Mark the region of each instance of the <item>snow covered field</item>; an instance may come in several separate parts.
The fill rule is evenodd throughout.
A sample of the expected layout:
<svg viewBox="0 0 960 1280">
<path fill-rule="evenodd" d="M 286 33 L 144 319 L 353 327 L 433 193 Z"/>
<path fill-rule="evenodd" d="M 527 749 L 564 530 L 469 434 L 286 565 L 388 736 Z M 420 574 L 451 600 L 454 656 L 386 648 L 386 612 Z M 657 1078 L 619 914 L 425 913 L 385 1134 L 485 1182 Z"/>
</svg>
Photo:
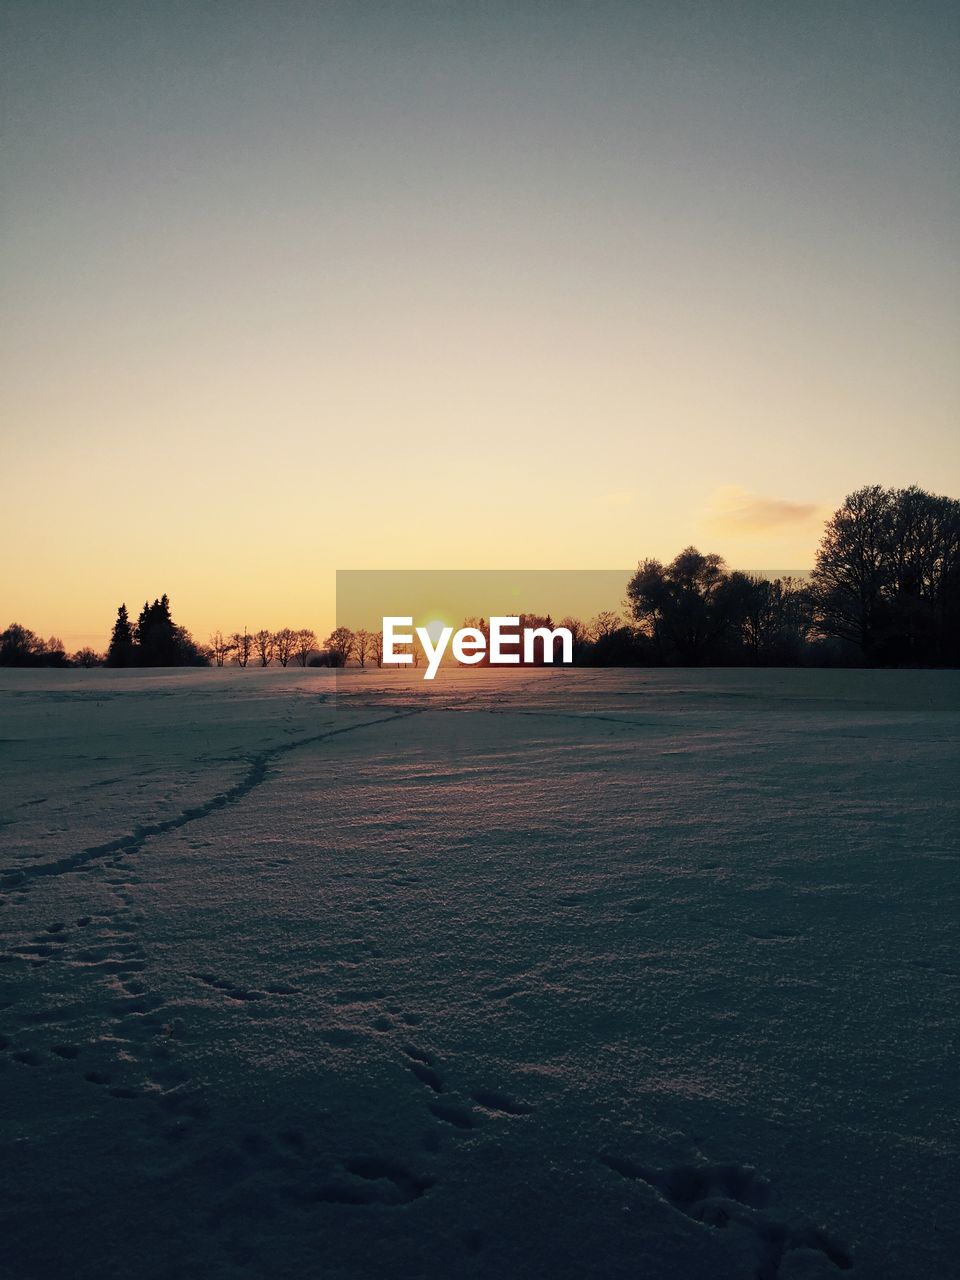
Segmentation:
<svg viewBox="0 0 960 1280">
<path fill-rule="evenodd" d="M 955 673 L 802 671 L 444 672 L 429 686 L 420 672 L 225 671 L 155 672 L 0 672 L 0 1275 L 10 1280 L 459 1277 L 629 1277 L 633 1280 L 908 1280 L 956 1274 L 956 940 L 960 677 Z"/>
</svg>

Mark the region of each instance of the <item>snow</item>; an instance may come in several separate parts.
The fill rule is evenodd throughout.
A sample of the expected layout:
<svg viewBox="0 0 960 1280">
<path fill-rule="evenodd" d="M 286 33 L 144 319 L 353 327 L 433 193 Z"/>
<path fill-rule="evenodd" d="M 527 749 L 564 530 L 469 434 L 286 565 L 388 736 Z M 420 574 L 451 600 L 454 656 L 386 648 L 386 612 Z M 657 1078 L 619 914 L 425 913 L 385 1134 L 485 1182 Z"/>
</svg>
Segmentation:
<svg viewBox="0 0 960 1280">
<path fill-rule="evenodd" d="M 956 673 L 808 671 L 472 671 L 339 673 L 287 670 L 0 672 L 0 1183 L 0 1274 L 5 1280 L 341 1277 L 630 1277 L 639 1280 L 822 1280 L 844 1274 L 886 1280 L 948 1276 L 957 1252 L 955 1074 L 959 678 Z"/>
</svg>

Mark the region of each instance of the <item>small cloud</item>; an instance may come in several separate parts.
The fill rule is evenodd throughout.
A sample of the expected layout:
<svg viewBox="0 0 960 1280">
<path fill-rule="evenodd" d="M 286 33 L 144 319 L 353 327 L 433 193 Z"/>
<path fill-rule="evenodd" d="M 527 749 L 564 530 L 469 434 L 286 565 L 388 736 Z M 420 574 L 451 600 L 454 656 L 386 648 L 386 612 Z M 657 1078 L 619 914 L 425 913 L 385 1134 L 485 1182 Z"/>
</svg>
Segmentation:
<svg viewBox="0 0 960 1280">
<path fill-rule="evenodd" d="M 635 492 L 631 490 L 622 490 L 608 493 L 601 495 L 599 500 L 602 505 L 612 508 L 620 508 L 628 506 L 632 504 L 635 498 Z"/>
<path fill-rule="evenodd" d="M 817 517 L 820 509 L 814 503 L 799 503 L 753 494 L 737 486 L 723 486 L 715 492 L 705 522 L 713 531 L 735 535 L 743 535 L 803 525 Z"/>
</svg>

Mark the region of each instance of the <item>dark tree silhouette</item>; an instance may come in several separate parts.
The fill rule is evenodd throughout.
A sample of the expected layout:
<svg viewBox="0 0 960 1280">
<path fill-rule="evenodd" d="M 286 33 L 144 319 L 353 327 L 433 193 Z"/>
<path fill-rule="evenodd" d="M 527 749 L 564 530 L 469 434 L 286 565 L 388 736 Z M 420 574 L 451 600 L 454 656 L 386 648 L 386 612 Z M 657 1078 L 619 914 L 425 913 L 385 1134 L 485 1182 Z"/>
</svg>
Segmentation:
<svg viewBox="0 0 960 1280">
<path fill-rule="evenodd" d="M 232 642 L 224 637 L 221 631 L 218 630 L 210 639 L 209 644 L 209 649 L 212 654 L 217 667 L 223 667 L 226 659 L 230 653 L 234 650 L 234 646 Z"/>
<path fill-rule="evenodd" d="M 170 666 L 207 665 L 209 657 L 195 645 L 188 631 L 172 621 L 169 598 L 165 595 L 151 603 L 145 602 L 135 627 L 131 627 L 125 604 L 120 606 L 112 634 L 106 661 L 108 666 Z"/>
<path fill-rule="evenodd" d="M 577 647 L 585 644 L 589 639 L 588 627 L 579 619 L 573 616 L 567 615 L 561 619 L 559 625 L 568 629 L 571 633 L 573 640 L 575 652 Z"/>
<path fill-rule="evenodd" d="M 716 658 L 724 638 L 738 619 L 744 603 L 743 575 L 727 575 L 723 559 L 715 554 L 703 554 L 693 547 L 687 547 L 666 568 L 657 560 L 644 560 L 628 584 L 627 595 L 633 617 L 643 633 L 650 637 L 664 660 L 693 666 Z"/>
<path fill-rule="evenodd" d="M 324 643 L 327 650 L 334 658 L 330 665 L 345 666 L 354 650 L 355 638 L 354 632 L 347 627 L 341 626 L 335 629 L 327 638 Z"/>
<path fill-rule="evenodd" d="M 889 519 L 889 502 L 887 493 L 879 486 L 870 486 L 848 496 L 843 505 L 828 522 L 819 548 L 813 577 L 822 628 L 826 634 L 852 643 L 867 655 L 873 650 L 879 618 L 884 574 L 884 547 Z"/>
<path fill-rule="evenodd" d="M 43 649 L 45 656 L 51 660 L 51 665 L 64 666 L 69 665 L 63 640 L 56 636 L 51 636 L 45 643 Z"/>
<path fill-rule="evenodd" d="M 104 657 L 88 646 L 85 646 L 72 655 L 71 662 L 73 666 L 84 668 L 90 668 L 104 664 Z"/>
<path fill-rule="evenodd" d="M 800 581 L 789 577 L 770 579 L 752 577 L 742 583 L 739 612 L 739 631 L 744 647 L 755 665 L 788 665 L 800 661 L 813 627 L 812 599 L 810 593 Z"/>
<path fill-rule="evenodd" d="M 289 628 L 282 628 L 274 634 L 273 638 L 275 655 L 282 668 L 286 668 L 295 651 L 297 640 L 297 633 Z"/>
<path fill-rule="evenodd" d="M 41 642 L 35 633 L 19 624 L 11 623 L 0 637 L 0 664 L 8 666 L 22 666 L 33 665 L 35 659 L 41 652 Z"/>
<path fill-rule="evenodd" d="M 353 649 L 354 655 L 360 667 L 365 669 L 366 659 L 371 653 L 373 641 L 373 637 L 370 632 L 362 628 L 355 632 Z"/>
<path fill-rule="evenodd" d="M 828 522 L 817 555 L 813 584 L 819 626 L 823 633 L 854 646 L 868 661 L 881 663 L 942 664 L 960 661 L 960 501 L 930 494 L 914 486 L 898 490 L 873 485 L 850 494 Z"/>
<path fill-rule="evenodd" d="M 312 629 L 302 628 L 297 631 L 294 651 L 297 662 L 304 668 L 312 651 L 317 650 L 317 637 Z"/>
<path fill-rule="evenodd" d="M 45 642 L 31 630 L 13 622 L 0 635 L 0 666 L 35 667 L 68 667 L 71 663 L 66 654 L 62 640 L 53 635 Z"/>
<path fill-rule="evenodd" d="M 623 625 L 618 613 L 608 610 L 604 610 L 597 614 L 591 621 L 586 630 L 586 634 L 595 643 L 600 641 L 617 630 Z"/>
<path fill-rule="evenodd" d="M 237 665 L 246 669 L 253 651 L 253 637 L 249 635 L 245 627 L 244 633 L 233 633 L 230 638 L 231 647 L 236 654 Z"/>
<path fill-rule="evenodd" d="M 138 651 L 137 656 L 138 665 L 148 666 L 161 665 L 174 665 L 174 647 L 173 626 L 168 599 L 165 594 L 161 599 L 157 600 L 151 605 L 145 602 L 138 619 L 135 632 Z"/>
<path fill-rule="evenodd" d="M 273 659 L 275 650 L 274 634 L 264 628 L 253 635 L 253 643 L 262 667 L 267 667 Z"/>
<path fill-rule="evenodd" d="M 106 665 L 112 667 L 125 667 L 133 664 L 134 637 L 125 602 L 118 609 L 117 618 L 114 624 L 106 657 Z"/>
</svg>

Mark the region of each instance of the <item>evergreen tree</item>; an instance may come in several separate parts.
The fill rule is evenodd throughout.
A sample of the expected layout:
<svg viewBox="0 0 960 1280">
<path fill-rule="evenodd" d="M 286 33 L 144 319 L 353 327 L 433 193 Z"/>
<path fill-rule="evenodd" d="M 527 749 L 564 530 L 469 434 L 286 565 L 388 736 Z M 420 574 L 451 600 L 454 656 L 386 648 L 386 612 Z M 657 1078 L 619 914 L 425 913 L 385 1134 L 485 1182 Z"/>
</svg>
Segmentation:
<svg viewBox="0 0 960 1280">
<path fill-rule="evenodd" d="M 113 667 L 124 667 L 132 664 L 134 653 L 134 638 L 125 602 L 119 607 L 116 621 L 114 625 L 106 659 L 106 665 Z"/>
<path fill-rule="evenodd" d="M 195 643 L 187 630 L 172 621 L 169 597 L 165 594 L 160 599 L 144 603 L 135 628 L 131 627 L 125 605 L 120 606 L 106 663 L 113 666 L 171 666 L 206 665 L 210 659 Z"/>
<path fill-rule="evenodd" d="M 164 595 L 163 602 L 156 598 L 152 605 L 145 603 L 138 620 L 138 665 L 149 666 L 158 666 L 177 665 L 176 648 L 173 623 L 170 617 L 168 600 Z"/>
</svg>

